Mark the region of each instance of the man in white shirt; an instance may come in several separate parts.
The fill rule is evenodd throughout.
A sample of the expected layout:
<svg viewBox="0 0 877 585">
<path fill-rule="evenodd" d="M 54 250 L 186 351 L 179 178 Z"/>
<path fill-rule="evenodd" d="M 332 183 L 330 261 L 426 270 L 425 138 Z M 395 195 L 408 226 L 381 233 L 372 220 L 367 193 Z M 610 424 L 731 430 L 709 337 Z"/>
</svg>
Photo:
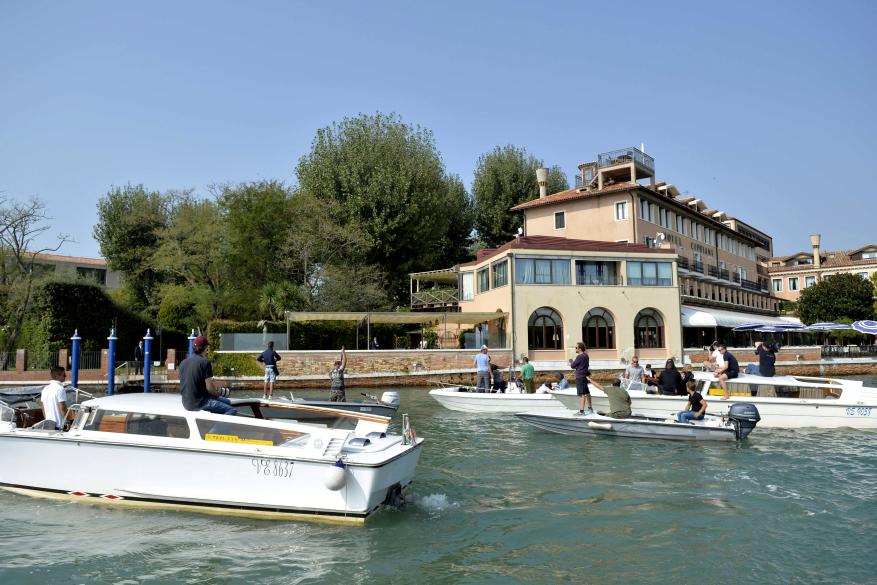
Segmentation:
<svg viewBox="0 0 877 585">
<path fill-rule="evenodd" d="M 65 368 L 56 366 L 51 369 L 50 374 L 52 379 L 50 383 L 43 388 L 41 395 L 42 410 L 45 419 L 55 421 L 55 429 L 62 429 L 67 414 L 66 393 L 63 384 L 66 377 L 66 372 Z"/>
<path fill-rule="evenodd" d="M 724 358 L 722 353 L 718 350 L 719 342 L 714 341 L 710 348 L 710 353 L 703 365 L 705 371 L 714 372 L 723 368 L 724 366 Z"/>
</svg>

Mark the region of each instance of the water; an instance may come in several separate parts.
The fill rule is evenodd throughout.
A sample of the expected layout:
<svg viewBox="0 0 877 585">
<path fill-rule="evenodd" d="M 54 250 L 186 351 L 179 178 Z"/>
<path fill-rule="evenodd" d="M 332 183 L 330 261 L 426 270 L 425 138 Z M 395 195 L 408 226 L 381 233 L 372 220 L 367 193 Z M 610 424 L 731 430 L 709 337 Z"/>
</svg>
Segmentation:
<svg viewBox="0 0 877 585">
<path fill-rule="evenodd" d="M 861 584 L 877 582 L 877 450 L 877 433 L 847 430 L 836 431 L 756 429 L 742 445 L 687 444 L 620 438 L 576 438 L 542 432 L 507 415 L 456 414 L 437 405 L 423 389 L 401 388 L 402 412 L 409 412 L 419 436 L 428 439 L 406 507 L 382 512 L 361 527 L 226 518 L 186 513 L 120 509 L 30 498 L 0 491 L 0 584 L 50 583 L 274 583 L 367 584 L 581 583 L 603 585 L 637 583 L 728 583 Z"/>
</svg>

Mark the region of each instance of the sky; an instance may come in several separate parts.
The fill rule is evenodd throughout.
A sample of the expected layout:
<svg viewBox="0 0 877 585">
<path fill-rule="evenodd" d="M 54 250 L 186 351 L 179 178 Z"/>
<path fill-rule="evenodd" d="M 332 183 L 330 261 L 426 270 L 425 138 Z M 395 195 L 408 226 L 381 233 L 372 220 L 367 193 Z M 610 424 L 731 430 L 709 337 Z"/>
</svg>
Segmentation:
<svg viewBox="0 0 877 585">
<path fill-rule="evenodd" d="M 207 198 L 209 185 L 276 178 L 294 186 L 296 162 L 309 151 L 316 130 L 361 113 L 397 113 L 404 122 L 431 130 L 446 167 L 470 188 L 478 156 L 510 143 L 567 172 L 571 184 L 578 165 L 605 151 L 642 144 L 655 159 L 657 177 L 772 235 L 776 255 L 809 250 L 809 234 L 821 233 L 823 250 L 853 249 L 876 241 L 877 200 L 870 175 L 877 159 L 877 35 L 873 34 L 877 3 L 868 1 L 800 2 L 516 2 L 510 1 L 372 2 L 78 1 L 0 0 L 0 196 L 23 201 L 35 196 L 46 205 L 51 227 L 39 244 L 49 245 L 60 232 L 73 237 L 58 253 L 99 258 L 99 246 L 92 236 L 99 199 L 114 186 L 143 183 L 149 190 L 191 189 Z"/>
</svg>

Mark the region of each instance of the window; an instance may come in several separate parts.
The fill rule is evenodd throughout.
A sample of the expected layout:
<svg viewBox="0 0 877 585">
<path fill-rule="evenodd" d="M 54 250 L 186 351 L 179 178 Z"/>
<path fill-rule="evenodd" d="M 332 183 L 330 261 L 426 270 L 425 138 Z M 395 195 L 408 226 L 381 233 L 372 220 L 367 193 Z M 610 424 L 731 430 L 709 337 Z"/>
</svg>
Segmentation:
<svg viewBox="0 0 877 585">
<path fill-rule="evenodd" d="M 677 215 L 676 218 L 676 231 L 681 234 L 685 232 L 683 232 L 684 224 L 684 218 L 681 216 Z"/>
<path fill-rule="evenodd" d="M 277 446 L 307 436 L 305 433 L 284 429 L 267 428 L 255 425 L 244 424 L 233 422 L 197 419 L 196 423 L 202 439 L 206 441 L 216 441 L 228 443 L 240 443 Z"/>
<path fill-rule="evenodd" d="M 627 201 L 615 202 L 615 220 L 628 220 L 627 211 Z"/>
<path fill-rule="evenodd" d="M 487 291 L 490 289 L 489 276 L 489 268 L 484 268 L 477 271 L 478 293 L 482 293 Z"/>
<path fill-rule="evenodd" d="M 508 262 L 505 260 L 492 265 L 493 277 L 493 283 L 494 289 L 508 284 Z"/>
<path fill-rule="evenodd" d="M 783 283 L 782 279 L 776 278 L 778 279 L 772 279 L 773 289 L 776 292 L 782 292 L 783 290 Z"/>
<path fill-rule="evenodd" d="M 516 258 L 515 262 L 516 284 L 570 284 L 570 261 L 557 259 Z"/>
<path fill-rule="evenodd" d="M 811 286 L 815 285 L 815 276 L 806 276 L 805 279 L 805 283 L 804 287 L 807 288 L 811 287 Z"/>
<path fill-rule="evenodd" d="M 611 349 L 615 348 L 614 332 L 614 320 L 611 313 L 601 308 L 593 308 L 584 316 L 582 324 L 582 338 L 588 348 L 601 349 Z"/>
<path fill-rule="evenodd" d="M 659 225 L 663 227 L 667 227 L 668 223 L 667 212 L 667 210 L 663 208 L 659 208 Z"/>
<path fill-rule="evenodd" d="M 528 321 L 528 348 L 537 350 L 542 349 L 547 349 L 551 350 L 562 349 L 563 345 L 563 340 L 562 321 L 558 313 L 553 309 L 549 307 L 541 307 L 532 313 Z"/>
<path fill-rule="evenodd" d="M 474 272 L 463 272 L 461 275 L 461 300 L 466 301 L 470 301 L 474 299 Z"/>
<path fill-rule="evenodd" d="M 649 236 L 645 236 L 644 239 L 644 244 L 649 247 L 651 248 L 655 248 L 656 247 L 656 243 L 655 239 Z"/>
<path fill-rule="evenodd" d="M 92 280 L 101 285 L 106 285 L 106 270 L 102 269 L 78 267 L 77 266 L 76 271 L 78 275 L 83 278 Z"/>
<path fill-rule="evenodd" d="M 664 347 L 663 332 L 663 321 L 659 313 L 655 309 L 648 308 L 639 312 L 635 320 L 635 348 L 659 348 Z"/>
<path fill-rule="evenodd" d="M 798 277 L 789 277 L 789 291 L 795 291 L 799 290 L 798 281 Z"/>
<path fill-rule="evenodd" d="M 868 251 L 870 252 L 864 252 L 860 255 L 862 259 L 866 259 L 877 258 L 877 252 L 873 251 Z"/>
<path fill-rule="evenodd" d="M 190 433 L 188 423 L 184 417 L 117 411 L 101 410 L 96 411 L 93 417 L 85 425 L 85 430 L 141 435 L 160 437 L 189 439 Z"/>
<path fill-rule="evenodd" d="M 561 211 L 562 212 L 554 212 L 554 221 L 555 229 L 565 229 L 565 212 Z"/>
<path fill-rule="evenodd" d="M 649 262 L 627 261 L 627 284 L 630 286 L 672 286 L 672 263 L 666 262 Z"/>
<path fill-rule="evenodd" d="M 615 285 L 620 284 L 618 277 L 617 262 L 611 262 L 589 261 L 583 260 L 575 260 L 576 285 Z"/>
</svg>

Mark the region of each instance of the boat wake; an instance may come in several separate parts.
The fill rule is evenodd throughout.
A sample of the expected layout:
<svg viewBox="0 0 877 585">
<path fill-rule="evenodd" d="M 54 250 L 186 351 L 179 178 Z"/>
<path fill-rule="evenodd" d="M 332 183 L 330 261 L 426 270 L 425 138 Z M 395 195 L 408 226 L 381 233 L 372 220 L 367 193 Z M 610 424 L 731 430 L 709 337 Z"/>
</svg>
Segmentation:
<svg viewBox="0 0 877 585">
<path fill-rule="evenodd" d="M 449 500 L 446 494 L 437 493 L 424 496 L 419 496 L 415 495 L 412 503 L 432 515 L 439 514 L 449 509 L 457 508 L 460 505 Z"/>
</svg>

